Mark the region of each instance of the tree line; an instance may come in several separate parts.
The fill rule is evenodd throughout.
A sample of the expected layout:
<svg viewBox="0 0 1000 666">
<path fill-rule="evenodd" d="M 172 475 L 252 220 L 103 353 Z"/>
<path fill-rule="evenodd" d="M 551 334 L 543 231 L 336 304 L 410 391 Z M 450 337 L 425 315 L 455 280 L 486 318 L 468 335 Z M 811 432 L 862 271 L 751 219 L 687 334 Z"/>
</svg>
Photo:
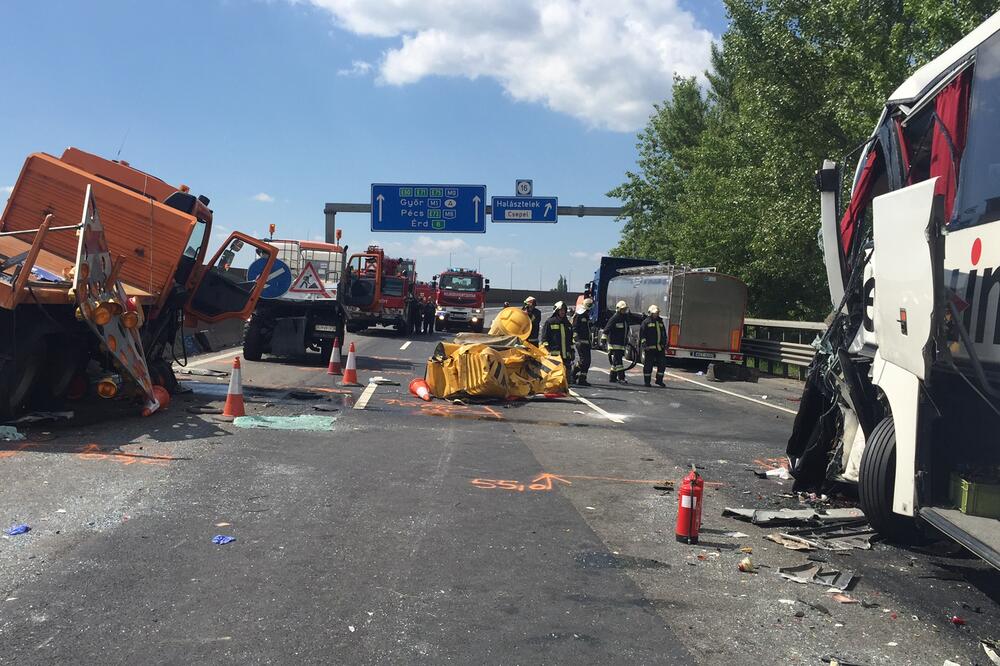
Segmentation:
<svg viewBox="0 0 1000 666">
<path fill-rule="evenodd" d="M 608 194 L 624 202 L 623 228 L 613 255 L 647 257 L 695 266 L 714 266 L 747 282 L 752 315 L 796 319 L 821 319 L 831 310 L 818 239 L 819 201 L 812 176 L 825 157 L 841 161 L 871 134 L 887 96 L 918 67 L 935 57 L 998 9 L 998 0 L 726 0 L 729 26 L 713 49 L 705 81 L 675 76 L 670 97 L 655 107 L 646 127 L 638 135 L 637 171 L 625 173 L 625 182 Z"/>
</svg>

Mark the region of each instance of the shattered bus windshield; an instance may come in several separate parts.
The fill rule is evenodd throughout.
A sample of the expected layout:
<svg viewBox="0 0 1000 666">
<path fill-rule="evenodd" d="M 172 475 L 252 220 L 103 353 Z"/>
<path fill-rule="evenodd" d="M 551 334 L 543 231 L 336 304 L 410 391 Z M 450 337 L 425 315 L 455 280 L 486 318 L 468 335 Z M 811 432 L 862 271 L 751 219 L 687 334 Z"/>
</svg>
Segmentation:
<svg viewBox="0 0 1000 666">
<path fill-rule="evenodd" d="M 996 121 L 1000 110 L 1000 32 L 984 43 L 979 49 L 976 58 L 969 112 L 968 137 L 961 165 L 955 218 L 952 226 L 956 228 L 966 227 L 1000 220 L 1000 124 Z"/>
</svg>

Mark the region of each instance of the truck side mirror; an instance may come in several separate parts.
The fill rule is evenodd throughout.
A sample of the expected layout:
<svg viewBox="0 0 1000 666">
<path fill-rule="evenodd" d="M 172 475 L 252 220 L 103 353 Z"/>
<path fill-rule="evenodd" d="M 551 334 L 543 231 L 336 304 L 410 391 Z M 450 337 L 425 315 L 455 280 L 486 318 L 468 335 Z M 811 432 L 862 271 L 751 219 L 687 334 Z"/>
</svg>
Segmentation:
<svg viewBox="0 0 1000 666">
<path fill-rule="evenodd" d="M 484 291 L 489 291 L 490 289 L 490 280 L 487 278 L 485 281 Z"/>
</svg>

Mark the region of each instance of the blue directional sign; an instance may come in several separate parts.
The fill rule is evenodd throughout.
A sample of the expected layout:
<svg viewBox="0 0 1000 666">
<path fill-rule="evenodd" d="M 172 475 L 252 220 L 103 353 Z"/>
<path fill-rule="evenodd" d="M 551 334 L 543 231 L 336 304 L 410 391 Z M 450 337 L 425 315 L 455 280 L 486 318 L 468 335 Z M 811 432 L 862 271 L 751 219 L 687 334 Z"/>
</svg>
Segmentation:
<svg viewBox="0 0 1000 666">
<path fill-rule="evenodd" d="M 558 216 L 558 197 L 498 197 L 494 196 L 491 203 L 492 217 L 493 222 L 549 223 L 556 223 Z"/>
<path fill-rule="evenodd" d="M 291 285 L 293 278 L 289 266 L 279 259 L 275 259 L 261 294 L 262 298 L 278 298 L 287 292 Z M 263 257 L 254 261 L 247 269 L 247 280 L 251 282 L 256 281 L 267 263 L 267 257 Z"/>
<path fill-rule="evenodd" d="M 480 185 L 371 184 L 371 231 L 380 231 L 435 233 L 485 233 L 486 207 L 486 186 Z"/>
</svg>

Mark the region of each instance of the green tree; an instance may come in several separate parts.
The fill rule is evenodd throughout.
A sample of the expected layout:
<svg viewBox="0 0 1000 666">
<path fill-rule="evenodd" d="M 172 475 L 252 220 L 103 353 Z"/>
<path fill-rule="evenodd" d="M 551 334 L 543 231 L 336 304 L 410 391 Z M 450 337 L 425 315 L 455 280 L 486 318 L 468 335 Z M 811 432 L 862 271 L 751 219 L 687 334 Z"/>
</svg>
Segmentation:
<svg viewBox="0 0 1000 666">
<path fill-rule="evenodd" d="M 556 286 L 550 291 L 558 293 L 568 293 L 568 283 L 566 277 L 560 274 L 558 278 Z"/>
<path fill-rule="evenodd" d="M 627 215 L 616 255 L 645 255 L 695 265 L 712 265 L 742 278 L 750 287 L 751 311 L 759 316 L 822 318 L 829 309 L 829 297 L 816 236 L 818 228 L 818 197 L 813 186 L 813 173 L 824 157 L 840 160 L 871 133 L 888 95 L 916 68 L 948 47 L 999 8 L 1000 1 L 990 0 L 725 0 L 731 23 L 713 53 L 704 97 L 691 79 L 675 79 L 672 100 L 657 106 L 648 126 L 639 135 L 639 173 L 626 173 L 626 182 L 609 194 L 621 198 Z M 683 124 L 692 117 L 692 91 L 700 103 L 696 124 Z"/>
</svg>

